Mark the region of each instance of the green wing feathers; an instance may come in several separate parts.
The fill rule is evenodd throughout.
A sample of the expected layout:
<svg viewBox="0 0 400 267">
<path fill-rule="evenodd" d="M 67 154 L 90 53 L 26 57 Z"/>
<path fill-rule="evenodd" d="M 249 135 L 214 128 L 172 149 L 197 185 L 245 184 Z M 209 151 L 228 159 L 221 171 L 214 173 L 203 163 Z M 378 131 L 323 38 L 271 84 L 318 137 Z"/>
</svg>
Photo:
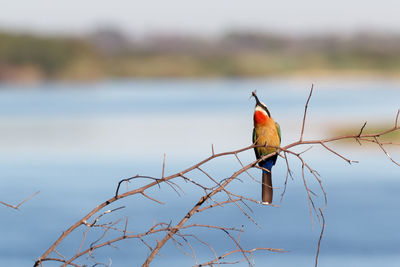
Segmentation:
<svg viewBox="0 0 400 267">
<path fill-rule="evenodd" d="M 275 124 L 279 137 L 280 143 L 281 141 L 281 131 L 280 126 L 276 121 Z"/>
<path fill-rule="evenodd" d="M 253 145 L 257 140 L 257 136 L 255 128 L 253 128 Z M 259 159 L 260 157 L 261 156 L 258 148 L 254 148 L 255 154 L 256 154 L 256 158 Z"/>
</svg>

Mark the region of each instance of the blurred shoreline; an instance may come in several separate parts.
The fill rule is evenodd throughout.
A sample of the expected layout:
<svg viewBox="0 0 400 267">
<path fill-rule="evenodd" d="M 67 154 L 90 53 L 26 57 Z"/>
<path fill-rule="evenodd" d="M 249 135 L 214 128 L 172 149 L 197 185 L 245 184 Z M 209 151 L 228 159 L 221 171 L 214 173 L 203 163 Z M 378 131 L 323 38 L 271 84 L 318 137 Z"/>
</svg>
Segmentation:
<svg viewBox="0 0 400 267">
<path fill-rule="evenodd" d="M 139 37 L 129 36 L 115 29 L 102 29 L 83 36 L 62 36 L 0 31 L 0 82 L 29 84 L 50 81 L 73 81 L 88 82 L 117 79 L 141 78 L 145 79 L 156 78 L 308 78 L 306 77 L 353 79 L 400 79 L 400 34 L 376 32 L 361 32 L 343 35 L 337 34 L 294 36 L 255 31 L 229 32 L 217 37 L 209 37 L 171 33 L 153 33 Z"/>
</svg>

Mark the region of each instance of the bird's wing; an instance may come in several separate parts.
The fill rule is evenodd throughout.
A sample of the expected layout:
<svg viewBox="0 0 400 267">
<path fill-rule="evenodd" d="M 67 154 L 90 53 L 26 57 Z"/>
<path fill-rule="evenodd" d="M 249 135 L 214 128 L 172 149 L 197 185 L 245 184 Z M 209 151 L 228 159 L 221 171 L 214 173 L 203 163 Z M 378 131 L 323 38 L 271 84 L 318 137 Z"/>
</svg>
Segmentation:
<svg viewBox="0 0 400 267">
<path fill-rule="evenodd" d="M 253 136 L 252 134 L 253 139 L 253 143 L 254 145 L 257 140 L 258 139 L 257 136 L 255 128 L 253 128 Z M 255 154 L 257 159 L 259 159 L 261 155 L 260 156 L 259 149 L 255 148 L 254 147 Z"/>
<path fill-rule="evenodd" d="M 278 134 L 280 142 L 281 142 L 281 131 L 280 126 L 276 121 L 275 124 Z"/>
</svg>

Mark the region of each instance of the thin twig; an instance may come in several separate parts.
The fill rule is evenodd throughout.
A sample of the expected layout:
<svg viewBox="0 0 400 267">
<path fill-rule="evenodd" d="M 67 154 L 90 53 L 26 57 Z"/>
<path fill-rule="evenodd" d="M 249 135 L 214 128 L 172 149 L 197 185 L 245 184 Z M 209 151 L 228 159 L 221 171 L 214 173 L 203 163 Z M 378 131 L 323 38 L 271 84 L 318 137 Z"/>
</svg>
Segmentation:
<svg viewBox="0 0 400 267">
<path fill-rule="evenodd" d="M 318 257 L 319 257 L 321 241 L 322 239 L 325 227 L 325 218 L 323 213 L 320 207 L 319 210 L 319 211 L 322 218 L 322 223 L 321 232 L 319 238 L 318 244 L 317 251 L 315 259 L 315 267 L 319 266 L 318 265 Z"/>
<path fill-rule="evenodd" d="M 299 141 L 302 141 L 303 139 L 304 130 L 305 126 L 306 116 L 309 102 L 312 95 L 313 90 L 314 86 L 314 84 L 312 84 L 310 92 L 307 100 L 305 106 L 304 114 L 302 124 L 301 133 Z"/>
<path fill-rule="evenodd" d="M 0 201 L 0 204 L 4 205 L 10 208 L 12 208 L 18 210 L 19 208 L 19 207 L 32 198 L 36 195 L 39 194 L 40 191 L 38 191 L 34 193 L 16 205 L 12 205 L 2 201 Z"/>
<path fill-rule="evenodd" d="M 359 133 L 358 136 L 359 137 L 360 137 L 367 123 L 367 121 L 366 121 L 361 128 Z"/>
<path fill-rule="evenodd" d="M 164 178 L 165 170 L 165 166 L 166 154 L 164 153 L 163 161 L 162 170 L 162 178 Z"/>
<path fill-rule="evenodd" d="M 390 160 L 395 164 L 399 166 L 400 166 L 400 163 L 396 162 L 389 154 L 384 148 L 382 144 L 378 141 L 378 137 L 375 136 L 374 138 L 376 142 L 379 146 L 381 149 Z"/>
</svg>

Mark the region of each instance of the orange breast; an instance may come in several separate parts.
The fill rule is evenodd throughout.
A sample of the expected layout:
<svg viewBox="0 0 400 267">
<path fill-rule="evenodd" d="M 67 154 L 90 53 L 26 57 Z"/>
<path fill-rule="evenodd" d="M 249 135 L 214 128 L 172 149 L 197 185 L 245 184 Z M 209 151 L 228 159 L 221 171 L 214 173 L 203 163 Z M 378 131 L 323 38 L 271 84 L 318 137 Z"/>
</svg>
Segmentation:
<svg viewBox="0 0 400 267">
<path fill-rule="evenodd" d="M 256 144 L 259 145 L 266 145 L 271 147 L 259 147 L 255 149 L 257 150 L 259 155 L 265 155 L 276 151 L 276 147 L 280 147 L 280 141 L 279 136 L 274 120 L 271 118 L 267 117 L 264 123 L 262 124 L 256 124 L 255 122 L 255 128 L 254 128 L 257 139 Z"/>
</svg>

